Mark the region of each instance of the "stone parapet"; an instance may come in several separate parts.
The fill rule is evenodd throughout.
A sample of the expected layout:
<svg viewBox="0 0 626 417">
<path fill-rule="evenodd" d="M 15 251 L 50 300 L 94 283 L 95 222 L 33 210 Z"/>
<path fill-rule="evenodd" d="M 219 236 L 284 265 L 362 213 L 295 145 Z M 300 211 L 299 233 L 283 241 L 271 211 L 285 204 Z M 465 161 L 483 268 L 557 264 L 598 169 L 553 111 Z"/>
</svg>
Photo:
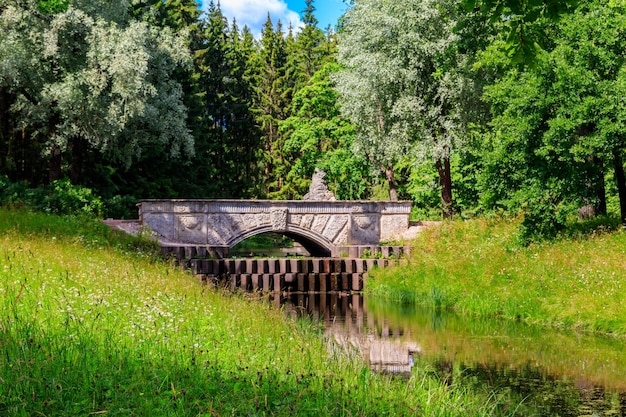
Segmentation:
<svg viewBox="0 0 626 417">
<path fill-rule="evenodd" d="M 372 201 L 360 201 L 222 200 L 186 200 L 142 200 L 138 203 L 140 224 L 149 227 L 162 243 L 194 244 L 216 247 L 231 247 L 253 235 L 269 232 L 281 233 L 301 243 L 315 254 L 329 255 L 337 253 L 337 248 L 358 245 L 377 245 L 382 241 L 397 239 L 408 229 L 412 202 Z"/>
</svg>

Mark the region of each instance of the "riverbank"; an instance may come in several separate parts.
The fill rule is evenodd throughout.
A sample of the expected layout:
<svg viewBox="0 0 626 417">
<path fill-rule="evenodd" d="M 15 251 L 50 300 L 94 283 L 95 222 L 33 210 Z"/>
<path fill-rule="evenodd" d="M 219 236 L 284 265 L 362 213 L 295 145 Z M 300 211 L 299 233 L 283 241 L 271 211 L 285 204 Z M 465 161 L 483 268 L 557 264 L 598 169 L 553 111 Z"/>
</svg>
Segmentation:
<svg viewBox="0 0 626 417">
<path fill-rule="evenodd" d="M 613 226 L 572 234 L 557 241 L 522 246 L 519 237 L 519 221 L 514 219 L 476 220 L 446 223 L 426 229 L 414 242 L 409 265 L 375 272 L 368 281 L 366 291 L 370 294 L 388 299 L 455 311 L 462 314 L 522 321 L 532 324 L 611 334 L 626 337 L 626 232 Z"/>
<path fill-rule="evenodd" d="M 190 274 L 160 261 L 154 244 L 117 232 L 97 222 L 71 217 L 60 217 L 0 209 L 0 414 L 8 416 L 51 415 L 154 415 L 201 416 L 232 415 L 426 415 L 430 416 L 447 415 L 512 415 L 516 405 L 510 398 L 471 390 L 457 384 L 445 385 L 427 369 L 415 369 L 408 380 L 370 371 L 354 352 L 346 352 L 324 338 L 310 322 L 287 319 L 281 311 L 249 295 L 231 294 L 203 286 Z"/>
</svg>

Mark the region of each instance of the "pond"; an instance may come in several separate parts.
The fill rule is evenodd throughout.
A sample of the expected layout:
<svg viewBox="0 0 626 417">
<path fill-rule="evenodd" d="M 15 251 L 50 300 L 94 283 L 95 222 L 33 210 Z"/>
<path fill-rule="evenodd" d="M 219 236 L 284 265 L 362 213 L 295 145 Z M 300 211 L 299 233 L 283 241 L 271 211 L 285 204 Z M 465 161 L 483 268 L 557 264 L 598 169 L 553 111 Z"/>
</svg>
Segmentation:
<svg viewBox="0 0 626 417">
<path fill-rule="evenodd" d="M 425 310 L 409 305 L 396 305 L 354 294 L 295 294 L 274 296 L 273 302 L 294 319 L 310 319 L 322 325 L 326 335 L 348 351 L 358 350 L 364 361 L 375 371 L 409 376 L 413 367 L 425 367 L 435 373 L 447 384 L 458 383 L 476 390 L 492 392 L 496 395 L 507 395 L 517 407 L 517 415 L 550 416 L 626 416 L 626 341 L 609 337 L 601 337 L 534 327 L 515 322 L 465 318 L 446 312 Z"/>
</svg>

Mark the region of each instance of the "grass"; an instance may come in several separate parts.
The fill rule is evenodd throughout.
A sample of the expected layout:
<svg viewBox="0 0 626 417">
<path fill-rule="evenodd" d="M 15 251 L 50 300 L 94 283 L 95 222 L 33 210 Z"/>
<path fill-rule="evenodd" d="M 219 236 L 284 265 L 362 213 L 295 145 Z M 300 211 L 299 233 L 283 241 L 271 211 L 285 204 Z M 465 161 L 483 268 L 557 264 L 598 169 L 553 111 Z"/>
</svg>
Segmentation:
<svg viewBox="0 0 626 417">
<path fill-rule="evenodd" d="M 527 247 L 519 243 L 519 219 L 484 220 L 446 223 L 426 230 L 415 241 L 409 266 L 376 271 L 368 282 L 367 292 L 389 299 L 414 303 L 434 308 L 446 309 L 469 315 L 503 318 L 541 325 L 626 336 L 626 245 L 626 232 L 620 228 L 601 228 L 590 231 L 580 227 L 573 233 L 556 241 L 533 244 Z"/>
<path fill-rule="evenodd" d="M 408 380 L 371 372 L 356 355 L 342 350 L 325 339 L 311 323 L 290 320 L 267 303 L 239 294 L 231 294 L 203 286 L 191 275 L 157 259 L 155 245 L 114 232 L 96 222 L 82 218 L 63 217 L 0 209 L 0 416 L 106 415 L 111 416 L 211 416 L 242 415 L 265 416 L 306 415 L 368 416 L 389 415 L 467 416 L 512 415 L 516 405 L 503 393 L 500 397 L 488 392 L 475 392 L 455 384 L 448 386 L 424 369 L 415 370 Z"/>
</svg>

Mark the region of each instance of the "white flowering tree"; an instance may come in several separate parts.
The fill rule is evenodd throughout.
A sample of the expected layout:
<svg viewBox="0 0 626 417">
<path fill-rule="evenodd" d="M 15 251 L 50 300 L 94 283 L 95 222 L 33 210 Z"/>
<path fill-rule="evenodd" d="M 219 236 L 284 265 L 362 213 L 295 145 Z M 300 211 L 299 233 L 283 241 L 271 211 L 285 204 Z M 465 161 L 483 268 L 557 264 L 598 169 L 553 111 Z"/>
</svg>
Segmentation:
<svg viewBox="0 0 626 417">
<path fill-rule="evenodd" d="M 189 55 L 183 41 L 166 29 L 158 29 L 130 18 L 128 1 L 74 1 L 60 11 L 46 12 L 33 0 L 19 1 L 7 0 L 0 10 L 0 94 L 21 128 L 30 133 L 28 139 L 39 142 L 41 152 L 49 156 L 51 181 L 61 177 L 63 160 L 69 162 L 71 180 L 79 183 L 84 154 L 92 151 L 106 153 L 111 159 L 128 165 L 149 146 L 168 146 L 172 156 L 193 152 L 193 139 L 185 124 L 186 110 L 182 102 L 182 88 L 171 76 L 176 67 L 187 64 Z"/>
<path fill-rule="evenodd" d="M 413 0 L 399 1 L 377 0 L 357 0 L 353 8 L 347 12 L 339 44 L 339 59 L 344 69 L 335 77 L 343 114 L 356 125 L 355 151 L 367 156 L 372 164 L 383 171 L 389 184 L 391 199 L 397 199 L 394 166 L 401 158 L 409 157 L 416 161 L 431 157 L 438 172 L 442 191 L 443 217 L 451 217 L 453 212 L 450 164 L 450 154 L 460 143 L 464 133 L 465 120 L 463 104 L 472 88 L 470 77 L 465 77 L 466 58 L 457 50 L 458 38 L 454 31 L 460 10 L 458 2 L 447 0 Z"/>
</svg>

